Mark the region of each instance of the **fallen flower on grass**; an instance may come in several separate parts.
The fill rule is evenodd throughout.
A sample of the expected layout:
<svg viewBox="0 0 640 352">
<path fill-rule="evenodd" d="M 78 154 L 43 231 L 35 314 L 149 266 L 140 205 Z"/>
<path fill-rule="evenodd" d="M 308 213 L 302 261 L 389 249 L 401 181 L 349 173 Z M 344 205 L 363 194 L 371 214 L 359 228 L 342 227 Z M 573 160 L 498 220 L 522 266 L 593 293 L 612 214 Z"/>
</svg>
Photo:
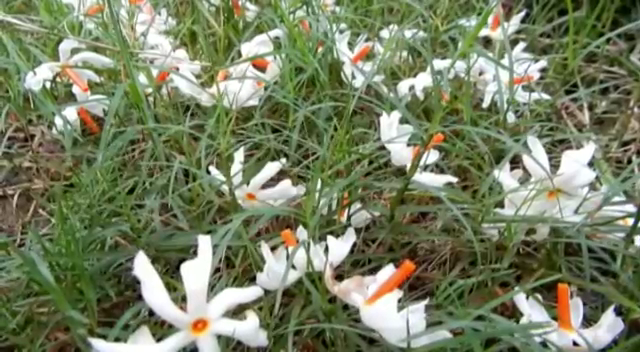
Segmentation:
<svg viewBox="0 0 640 352">
<path fill-rule="evenodd" d="M 103 118 L 109 107 L 109 98 L 103 95 L 92 95 L 88 92 L 83 91 L 80 87 L 74 85 L 72 90 L 79 104 L 65 108 L 62 112 L 54 117 L 54 127 L 52 131 L 55 134 L 62 134 L 64 130 L 69 128 L 76 129 L 80 127 L 80 120 L 84 123 L 90 133 L 95 134 L 100 133 L 100 127 L 91 116 L 90 113 Z"/>
<path fill-rule="evenodd" d="M 102 80 L 95 72 L 78 66 L 86 63 L 99 68 L 104 68 L 113 67 L 113 61 L 105 56 L 89 51 L 82 51 L 72 56 L 71 51 L 77 48 L 86 48 L 85 45 L 73 39 L 65 39 L 58 45 L 59 58 L 59 62 L 46 62 L 40 65 L 33 70 L 27 73 L 24 82 L 24 88 L 38 93 L 43 87 L 49 88 L 53 79 L 56 74 L 61 73 L 65 75 L 71 82 L 85 92 L 89 91 L 88 81 L 100 82 Z"/>
<path fill-rule="evenodd" d="M 393 264 L 388 264 L 374 276 L 355 276 L 339 282 L 334 279 L 332 270 L 325 273 L 325 283 L 331 292 L 349 304 L 359 309 L 360 317 L 363 323 L 377 332 L 388 342 L 396 346 L 405 348 L 410 347 L 420 347 L 443 339 L 452 338 L 451 334 L 445 330 L 439 330 L 426 334 L 426 318 L 425 307 L 429 299 L 410 304 L 402 310 L 398 312 L 398 302 L 403 294 L 398 288 L 415 270 L 415 264 L 406 259 L 397 270 Z"/>
<path fill-rule="evenodd" d="M 568 221 L 578 221 L 584 218 L 586 214 L 576 212 L 589 190 L 589 185 L 593 182 L 597 175 L 588 165 L 594 154 L 596 146 L 593 142 L 588 142 L 583 148 L 565 150 L 562 154 L 559 168 L 555 174 L 551 174 L 549 159 L 541 142 L 535 136 L 527 136 L 527 142 L 531 154 L 522 154 L 522 161 L 531 178 L 530 180 L 522 184 L 518 181 L 521 171 L 514 172 L 510 170 L 508 163 L 493 172 L 494 176 L 502 186 L 505 193 L 504 207 L 496 210 L 500 214 L 507 216 L 547 216 Z M 548 224 L 536 223 L 533 227 L 537 233 L 530 237 L 535 240 L 541 240 L 546 238 L 550 228 Z M 523 224 L 518 226 L 517 235 L 522 236 L 530 226 Z"/>
<path fill-rule="evenodd" d="M 337 267 L 344 261 L 356 240 L 356 235 L 353 228 L 348 228 L 344 235 L 337 238 L 331 235 L 327 236 L 327 240 L 317 243 L 309 238 L 308 233 L 304 227 L 299 226 L 295 233 L 288 228 L 280 233 L 284 245 L 277 248 L 275 252 L 271 252 L 270 248 L 263 240 L 259 245 L 265 261 L 263 271 L 257 274 L 256 283 L 266 290 L 275 290 L 289 286 L 296 281 L 307 271 L 323 272 L 326 266 Z M 289 260 L 294 266 L 288 266 Z"/>
<path fill-rule="evenodd" d="M 453 78 L 456 74 L 462 76 L 466 74 L 467 65 L 460 61 L 455 61 L 451 59 L 433 59 L 426 70 L 413 77 L 401 80 L 396 87 L 397 96 L 402 99 L 414 95 L 420 100 L 424 100 L 425 96 L 425 90 L 434 86 L 436 80 L 440 79 L 441 91 L 441 98 L 443 102 L 448 102 L 450 98 L 444 86 L 444 80 Z M 443 75 L 439 78 L 439 74 Z"/>
<path fill-rule="evenodd" d="M 417 29 L 405 29 L 401 30 L 398 25 L 392 24 L 379 31 L 379 40 L 373 43 L 376 54 L 383 59 L 390 58 L 395 64 L 401 64 L 404 62 L 413 62 L 408 50 L 398 50 L 398 45 L 398 41 L 414 41 L 426 38 L 427 36 L 424 31 Z"/>
<path fill-rule="evenodd" d="M 522 20 L 528 11 L 525 10 L 513 16 L 507 21 L 505 21 L 504 14 L 500 1 L 496 1 L 496 4 L 492 5 L 494 9 L 492 13 L 489 17 L 485 27 L 482 28 L 478 34 L 478 37 L 488 37 L 495 41 L 508 40 L 511 35 L 518 31 L 521 25 Z M 476 26 L 480 18 L 475 17 L 473 18 L 465 19 L 458 21 L 458 24 L 468 28 L 471 28 Z"/>
<path fill-rule="evenodd" d="M 280 171 L 286 165 L 286 159 L 281 159 L 277 161 L 267 162 L 263 168 L 246 184 L 243 184 L 243 179 L 242 172 L 244 165 L 244 147 L 240 147 L 233 155 L 233 161 L 230 172 L 231 179 L 229 180 L 215 167 L 211 164 L 208 168 L 209 173 L 214 179 L 220 183 L 221 190 L 226 194 L 230 193 L 228 182 L 232 186 L 236 199 L 243 208 L 256 208 L 282 205 L 291 200 L 302 195 L 305 191 L 305 187 L 301 185 L 294 187 L 290 179 L 286 179 L 281 181 L 273 187 L 262 189 L 263 185 Z"/>
<path fill-rule="evenodd" d="M 548 327 L 538 328 L 530 331 L 536 341 L 540 342 L 545 341 L 548 346 L 554 350 L 574 351 L 579 350 L 602 350 L 614 340 L 624 329 L 624 324 L 621 318 L 616 315 L 614 305 L 610 306 L 595 325 L 589 328 L 581 328 L 584 315 L 584 308 L 582 300 L 577 296 L 571 299 L 569 286 L 565 283 L 558 283 L 557 288 L 557 322 L 552 319 L 542 305 L 542 298 L 538 295 L 528 297 L 522 292 L 517 292 L 513 299 L 516 306 L 523 316 L 518 324 L 544 324 Z"/>
<path fill-rule="evenodd" d="M 248 21 L 253 21 L 259 13 L 260 8 L 247 0 L 231 0 L 231 4 L 233 9 L 234 15 L 237 17 L 242 17 Z"/>
<path fill-rule="evenodd" d="M 335 55 L 342 63 L 342 77 L 345 82 L 350 84 L 355 88 L 361 88 L 367 82 L 378 83 L 384 79 L 384 75 L 380 74 L 376 74 L 377 65 L 377 61 L 364 61 L 365 58 L 373 48 L 375 42 L 369 42 L 365 41 L 366 36 L 360 36 L 357 41 L 352 51 L 349 47 L 349 41 L 351 33 L 348 29 L 341 32 L 339 31 L 334 35 L 335 45 Z"/>
<path fill-rule="evenodd" d="M 185 312 L 172 302 L 171 298 L 159 275 L 144 252 L 139 251 L 134 260 L 133 274 L 139 281 L 143 298 L 149 307 L 159 316 L 180 330 L 159 342 L 154 346 L 149 346 L 154 351 L 176 351 L 194 342 L 200 351 L 220 351 L 216 337 L 220 335 L 234 338 L 251 347 L 263 347 L 268 345 L 267 332 L 261 328 L 259 319 L 255 312 L 249 310 L 245 312 L 246 320 L 237 320 L 224 317 L 224 314 L 241 304 L 249 303 L 263 296 L 264 292 L 260 287 L 254 286 L 243 288 L 226 288 L 207 301 L 213 259 L 211 237 L 201 234 L 198 238 L 197 257 L 181 263 L 180 270 L 187 300 Z M 90 338 L 89 342 L 97 351 L 138 351 L 140 346 L 110 342 L 100 339 Z"/>
</svg>

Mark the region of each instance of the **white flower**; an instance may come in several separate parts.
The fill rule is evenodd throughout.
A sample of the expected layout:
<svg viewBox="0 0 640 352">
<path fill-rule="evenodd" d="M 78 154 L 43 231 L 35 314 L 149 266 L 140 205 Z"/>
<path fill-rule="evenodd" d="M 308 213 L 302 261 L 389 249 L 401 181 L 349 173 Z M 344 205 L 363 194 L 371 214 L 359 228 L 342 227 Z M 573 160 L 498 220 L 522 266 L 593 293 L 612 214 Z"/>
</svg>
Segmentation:
<svg viewBox="0 0 640 352">
<path fill-rule="evenodd" d="M 390 57 L 394 63 L 399 64 L 405 61 L 412 61 L 412 58 L 407 50 L 397 50 L 398 39 L 409 40 L 414 40 L 423 39 L 427 37 L 426 33 L 424 31 L 417 29 L 410 29 L 400 30 L 397 24 L 392 24 L 379 31 L 379 35 L 380 41 L 374 43 L 374 49 L 377 55 L 383 58 Z M 388 43 L 389 39 L 393 42 Z"/>
<path fill-rule="evenodd" d="M 628 232 L 628 230 L 633 223 L 635 215 L 639 209 L 625 197 L 621 195 L 611 197 L 609 187 L 605 186 L 599 191 L 592 194 L 589 198 L 585 200 L 580 209 L 584 212 L 593 212 L 592 219 L 599 221 L 609 221 L 614 220 L 615 225 L 626 227 L 625 231 L 617 232 L 610 232 L 603 234 L 606 237 L 618 239 L 624 239 Z M 640 248 L 640 235 L 634 235 L 634 245 Z"/>
<path fill-rule="evenodd" d="M 294 234 L 291 230 L 287 229 L 280 233 L 285 245 L 279 247 L 272 253 L 267 244 L 263 241 L 259 244 L 265 261 L 265 265 L 262 272 L 258 273 L 256 279 L 257 284 L 267 290 L 275 290 L 287 287 L 299 279 L 303 273 L 310 269 L 317 272 L 323 272 L 326 266 L 335 267 L 339 266 L 347 256 L 356 240 L 356 235 L 353 228 L 348 228 L 344 235 L 340 237 L 328 236 L 326 242 L 315 243 L 309 237 L 305 227 L 299 226 Z M 296 268 L 288 267 L 288 257 L 292 257 L 291 261 Z"/>
<path fill-rule="evenodd" d="M 415 158 L 423 154 L 419 162 L 419 167 L 423 167 L 435 163 L 440 157 L 439 151 L 433 147 L 443 141 L 444 136 L 438 133 L 438 137 L 433 139 L 425 149 L 420 146 L 408 146 L 407 143 L 415 128 L 408 124 L 400 124 L 401 113 L 396 109 L 389 114 L 383 112 L 379 119 L 380 135 L 381 140 L 384 146 L 390 153 L 391 157 L 391 161 L 395 166 L 399 166 L 408 169 L 412 164 Z"/>
<path fill-rule="evenodd" d="M 227 71 L 221 71 L 218 76 L 220 79 L 216 81 L 213 86 L 207 89 L 206 94 L 201 97 L 201 104 L 208 106 L 213 105 L 217 99 L 227 108 L 235 110 L 246 107 L 257 106 L 260 102 L 265 93 L 264 86 L 264 82 L 259 80 L 251 79 L 228 78 Z"/>
<path fill-rule="evenodd" d="M 559 282 L 557 300 L 558 322 L 551 319 L 549 315 L 541 304 L 541 297 L 537 295 L 527 297 L 523 292 L 518 292 L 513 299 L 516 306 L 523 315 L 519 323 L 524 324 L 536 323 L 545 324 L 549 327 L 538 328 L 530 332 L 537 335 L 536 339 L 539 343 L 544 340 L 554 350 L 560 349 L 565 351 L 586 350 L 602 350 L 614 340 L 624 329 L 624 323 L 615 313 L 615 306 L 609 307 L 596 324 L 589 328 L 581 328 L 584 308 L 582 300 L 577 296 L 571 299 L 569 285 Z"/>
<path fill-rule="evenodd" d="M 366 81 L 375 82 L 380 82 L 384 79 L 384 75 L 376 74 L 377 62 L 371 61 L 363 61 L 364 57 L 370 52 L 375 43 L 365 41 L 366 36 L 360 36 L 353 50 L 350 49 L 348 43 L 350 38 L 351 32 L 347 30 L 342 32 L 338 32 L 334 35 L 335 45 L 335 55 L 342 63 L 342 77 L 345 82 L 350 83 L 354 88 L 361 88 Z"/>
<path fill-rule="evenodd" d="M 248 21 L 253 21 L 259 12 L 260 8 L 249 1 L 245 0 L 231 0 L 232 7 L 235 15 L 239 17 L 244 17 Z"/>
<path fill-rule="evenodd" d="M 375 211 L 371 211 L 365 208 L 362 203 L 358 201 L 350 202 L 348 192 L 343 193 L 342 200 L 339 196 L 333 195 L 323 195 L 322 183 L 319 179 L 316 188 L 316 199 L 319 201 L 318 208 L 322 215 L 326 215 L 330 212 L 337 211 L 339 221 L 344 224 L 348 224 L 355 228 L 361 228 L 367 226 L 374 218 L 379 216 L 381 214 Z"/>
<path fill-rule="evenodd" d="M 521 171 L 511 172 L 508 164 L 492 172 L 494 176 L 499 182 L 506 193 L 504 208 L 495 210 L 506 216 L 548 216 L 570 221 L 579 221 L 586 215 L 575 212 L 583 201 L 588 192 L 589 186 L 597 175 L 588 165 L 595 151 L 596 145 L 592 142 L 587 143 L 583 148 L 566 150 L 562 154 L 559 168 L 555 174 L 551 173 L 549 160 L 543 145 L 536 137 L 528 136 L 526 140 L 531 153 L 522 155 L 522 161 L 530 176 L 530 180 L 522 185 L 518 180 Z M 538 233 L 531 238 L 538 240 L 546 238 L 549 231 L 548 224 L 539 224 L 535 226 Z M 520 231 L 525 232 L 527 227 L 523 225 Z"/>
<path fill-rule="evenodd" d="M 187 296 L 186 311 L 182 310 L 172 302 L 171 298 L 159 275 L 144 252 L 140 251 L 135 257 L 133 273 L 140 282 L 142 296 L 149 307 L 159 316 L 180 330 L 155 345 L 149 347 L 148 351 L 175 351 L 195 342 L 199 351 L 220 351 L 216 336 L 221 335 L 236 339 L 251 347 L 263 347 L 268 345 L 267 332 L 261 328 L 258 316 L 252 311 L 245 311 L 246 320 L 237 320 L 224 317 L 224 314 L 239 305 L 251 302 L 263 296 L 264 292 L 258 285 L 245 288 L 226 288 L 207 301 L 212 262 L 212 246 L 210 236 L 199 235 L 197 257 L 181 263 L 180 272 Z M 89 339 L 93 347 L 98 346 L 100 351 L 140 351 L 139 347 L 121 343 L 113 343 L 98 339 Z"/>
<path fill-rule="evenodd" d="M 412 303 L 402 310 L 398 311 L 398 302 L 403 292 L 396 288 L 415 270 L 415 265 L 409 261 L 405 261 L 397 271 L 392 264 L 387 265 L 374 276 L 355 276 L 338 283 L 332 276 L 332 271 L 326 271 L 325 276 L 325 282 L 329 290 L 347 303 L 358 308 L 362 322 L 380 334 L 387 342 L 400 347 L 420 347 L 443 339 L 452 338 L 451 334 L 445 330 L 439 330 L 425 335 L 426 327 L 426 318 L 425 307 L 429 300 Z"/>
<path fill-rule="evenodd" d="M 201 62 L 190 60 L 188 54 L 184 49 L 180 49 L 169 51 L 164 51 L 169 47 L 165 44 L 158 44 L 156 50 L 148 50 L 138 55 L 142 58 L 150 60 L 154 66 L 152 70 L 154 74 L 156 84 L 166 84 L 170 88 L 176 88 L 183 94 L 200 100 L 206 92 L 199 84 L 195 75 L 200 73 L 201 69 Z M 148 83 L 146 78 L 138 77 L 142 84 Z"/>
<path fill-rule="evenodd" d="M 135 0 L 131 1 L 123 0 L 119 15 L 123 28 L 133 28 L 133 33 L 129 33 L 131 37 L 140 39 L 147 36 L 157 34 L 161 34 L 173 28 L 176 24 L 176 20 L 169 15 L 166 9 L 162 9 L 156 12 L 148 0 Z"/>
<path fill-rule="evenodd" d="M 247 184 L 243 184 L 242 179 L 242 172 L 244 164 L 244 147 L 240 147 L 233 155 L 233 161 L 230 172 L 232 178 L 229 180 L 216 168 L 212 164 L 207 168 L 211 176 L 221 183 L 221 189 L 224 193 L 229 194 L 228 182 L 234 187 L 234 194 L 240 205 L 246 208 L 256 208 L 268 206 L 278 206 L 304 194 L 305 190 L 304 186 L 293 186 L 290 179 L 285 179 L 272 187 L 263 189 L 263 185 L 280 171 L 286 165 L 286 159 L 281 159 L 277 161 L 268 162 Z"/>
<path fill-rule="evenodd" d="M 426 71 L 420 73 L 414 77 L 405 79 L 399 82 L 396 87 L 396 91 L 399 98 L 410 97 L 413 93 L 419 100 L 424 100 L 425 96 L 425 90 L 434 86 L 435 82 L 438 78 L 435 73 L 442 73 L 445 78 L 451 79 L 457 74 L 461 76 L 465 75 L 467 66 L 462 61 L 454 61 L 451 59 L 433 59 Z M 442 100 L 446 102 L 450 99 L 447 92 L 443 90 L 442 95 Z"/>
<path fill-rule="evenodd" d="M 527 11 L 525 10 L 513 16 L 509 21 L 505 22 L 504 15 L 499 1 L 497 5 L 493 5 L 495 9 L 488 19 L 486 26 L 481 29 L 478 35 L 480 37 L 488 37 L 495 41 L 506 40 L 518 30 Z M 475 27 L 479 20 L 478 18 L 473 18 L 469 19 L 464 19 L 457 22 L 461 25 L 467 27 Z"/>
<path fill-rule="evenodd" d="M 101 0 L 62 0 L 63 4 L 71 5 L 74 9 L 74 15 L 83 21 L 87 29 L 92 29 L 96 26 L 94 22 L 95 18 L 100 14 L 104 12 L 105 7 Z"/>
<path fill-rule="evenodd" d="M 481 69 L 483 72 L 477 86 L 480 90 L 484 90 L 484 95 L 482 107 L 487 108 L 492 101 L 496 100 L 501 109 L 507 110 L 508 102 L 511 97 L 516 101 L 521 103 L 528 104 L 537 100 L 547 100 L 552 98 L 548 95 L 540 92 L 525 91 L 523 87 L 538 80 L 541 76 L 541 70 L 547 66 L 547 60 L 541 60 L 537 61 L 533 59 L 533 55 L 524 51 L 526 44 L 521 41 L 511 52 L 506 54 L 500 61 L 495 63 L 485 60 L 479 62 Z M 507 115 L 508 122 L 515 122 L 515 115 L 509 111 Z"/>
<path fill-rule="evenodd" d="M 242 62 L 229 68 L 230 77 L 239 78 L 244 78 L 251 77 L 260 79 L 264 81 L 275 81 L 278 77 L 280 73 L 283 59 L 281 55 L 274 55 L 274 39 L 282 39 L 285 35 L 284 30 L 279 28 L 257 35 L 249 41 L 242 43 L 240 47 L 241 59 L 245 61 L 250 60 L 250 65 L 246 62 Z"/>
<path fill-rule="evenodd" d="M 71 51 L 76 48 L 87 48 L 84 44 L 72 39 L 64 39 L 58 47 L 59 57 L 59 62 L 46 62 L 37 67 L 32 71 L 28 72 L 25 78 L 24 87 L 32 91 L 37 92 L 41 90 L 43 86 L 49 88 L 54 75 L 60 72 L 64 73 L 72 82 L 86 92 L 90 91 L 87 81 L 101 82 L 101 78 L 95 72 L 77 66 L 87 63 L 99 68 L 113 67 L 113 61 L 107 57 L 88 51 L 82 51 L 72 56 Z"/>
<path fill-rule="evenodd" d="M 76 129 L 80 127 L 80 119 L 84 122 L 91 133 L 96 134 L 100 132 L 100 128 L 91 117 L 89 113 L 102 117 L 104 116 L 109 107 L 109 102 L 108 97 L 101 95 L 91 95 L 91 93 L 83 91 L 80 87 L 73 85 L 72 90 L 79 104 L 65 108 L 62 112 L 54 117 L 54 127 L 52 131 L 55 134 L 62 134 L 64 130 L 69 128 Z"/>
<path fill-rule="evenodd" d="M 458 181 L 458 178 L 447 174 L 438 174 L 419 170 L 423 167 L 435 163 L 440 157 L 440 152 L 433 147 L 443 142 L 445 138 L 443 134 L 437 133 L 425 147 L 417 146 L 411 147 L 407 145 L 410 136 L 414 130 L 412 126 L 407 124 L 400 124 L 401 113 L 396 110 L 389 114 L 384 112 L 380 117 L 380 137 L 386 149 L 390 152 L 391 160 L 394 165 L 403 167 L 408 171 L 415 160 L 422 152 L 422 156 L 418 164 L 418 170 L 410 179 L 415 185 L 427 187 L 441 187 L 448 183 L 454 183 Z"/>
</svg>

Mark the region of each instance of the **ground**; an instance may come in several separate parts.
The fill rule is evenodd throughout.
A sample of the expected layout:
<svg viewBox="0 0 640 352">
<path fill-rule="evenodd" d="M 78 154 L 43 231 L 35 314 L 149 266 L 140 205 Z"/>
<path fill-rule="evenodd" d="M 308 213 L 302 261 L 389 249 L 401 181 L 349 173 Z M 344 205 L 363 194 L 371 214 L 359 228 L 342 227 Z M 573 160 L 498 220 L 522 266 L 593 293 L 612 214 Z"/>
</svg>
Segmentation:
<svg viewBox="0 0 640 352">
<path fill-rule="evenodd" d="M 205 107 L 180 94 L 147 102 L 130 79 L 146 68 L 114 29 L 108 14 L 96 30 L 87 30 L 59 0 L 19 1 L 0 4 L 0 132 L 0 331 L 0 350 L 61 351 L 87 349 L 87 335 L 123 339 L 138 326 L 146 323 L 160 337 L 170 330 L 145 307 L 130 265 L 137 250 L 144 250 L 161 273 L 175 300 L 184 303 L 177 265 L 194 254 L 195 234 L 213 235 L 215 264 L 211 292 L 227 287 L 252 285 L 263 262 L 256 244 L 262 239 L 276 245 L 279 231 L 302 224 L 317 239 L 345 232 L 335 215 L 321 216 L 312 196 L 277 210 L 245 211 L 222 193 L 205 171 L 211 163 L 227 171 L 235 148 L 245 145 L 249 176 L 269 161 L 287 157 L 287 167 L 278 175 L 313 190 L 320 179 L 337 194 L 345 193 L 383 214 L 359 232 L 356 247 L 338 270 L 339 277 L 373 273 L 385 264 L 411 258 L 420 268 L 403 288 L 409 300 L 430 298 L 428 324 L 444 323 L 457 337 L 440 345 L 439 351 L 536 350 L 538 345 L 513 338 L 520 316 L 508 294 L 517 286 L 529 286 L 553 308 L 556 282 L 570 282 L 586 303 L 586 321 L 593 324 L 611 303 L 628 326 L 610 350 L 636 350 L 640 344 L 640 260 L 633 248 L 600 240 L 592 223 L 556 225 L 547 240 L 538 243 L 506 237 L 492 242 L 482 231 L 482 223 L 496 215 L 491 210 L 502 205 L 503 192 L 490 172 L 510 158 L 517 167 L 527 134 L 542 138 L 556 168 L 562 151 L 593 139 L 598 147 L 593 164 L 599 175 L 599 184 L 614 184 L 632 201 L 638 198 L 638 149 L 640 145 L 640 68 L 630 57 L 639 38 L 640 7 L 628 1 L 509 1 L 503 5 L 508 14 L 528 9 L 523 28 L 510 38 L 511 45 L 524 40 L 529 51 L 550 61 L 536 87 L 553 98 L 519 110 L 517 122 L 509 125 L 495 104 L 484 110 L 471 83 L 452 79 L 448 103 L 433 88 L 424 101 L 411 100 L 407 104 L 373 86 L 355 90 L 340 78 L 340 65 L 329 50 L 316 53 L 317 42 L 332 40 L 314 32 L 307 38 L 276 3 L 260 2 L 263 12 L 252 23 L 237 18 L 227 2 L 212 10 L 201 0 L 152 2 L 156 8 L 165 7 L 178 22 L 170 33 L 192 58 L 206 63 L 200 77 L 203 85 L 211 87 L 218 71 L 235 60 L 239 43 L 279 25 L 293 33 L 278 50 L 287 57 L 282 74 L 259 106 L 232 111 L 222 106 Z M 389 24 L 422 29 L 429 37 L 407 43 L 414 62 L 384 63 L 385 84 L 392 89 L 399 80 L 425 70 L 432 58 L 463 56 L 491 46 L 454 25 L 460 19 L 489 13 L 483 1 L 399 1 L 357 0 L 338 3 L 344 10 L 331 21 L 347 23 L 355 38 L 362 33 L 372 36 Z M 342 305 L 326 290 L 320 275 L 309 275 L 280 294 L 270 293 L 250 307 L 257 311 L 271 339 L 270 350 L 339 351 L 381 351 L 394 349 L 357 321 L 357 312 Z M 56 59 L 58 42 L 70 35 L 86 39 L 90 48 L 116 60 L 116 68 L 99 71 L 105 78 L 92 92 L 110 96 L 110 108 L 100 135 L 81 130 L 62 138 L 51 133 L 54 111 L 74 100 L 68 85 L 60 82 L 36 95 L 23 88 L 24 75 L 47 58 Z M 426 142 L 438 131 L 447 135 L 436 170 L 458 176 L 460 180 L 437 191 L 408 189 L 406 171 L 392 166 L 378 136 L 378 116 L 396 109 L 421 132 L 416 141 Z M 237 351 L 245 347 L 222 337 L 221 346 Z M 19 26 L 10 19 L 33 25 Z"/>
</svg>

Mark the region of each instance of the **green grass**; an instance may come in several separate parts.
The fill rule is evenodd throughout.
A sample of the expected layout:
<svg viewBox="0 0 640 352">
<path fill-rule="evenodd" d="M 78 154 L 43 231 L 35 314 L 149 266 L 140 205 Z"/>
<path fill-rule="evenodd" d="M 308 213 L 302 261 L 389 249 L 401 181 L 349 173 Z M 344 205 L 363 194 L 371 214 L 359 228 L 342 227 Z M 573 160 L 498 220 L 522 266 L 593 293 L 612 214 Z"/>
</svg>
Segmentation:
<svg viewBox="0 0 640 352">
<path fill-rule="evenodd" d="M 510 236 L 491 243 L 481 231 L 482 222 L 495 217 L 491 210 L 501 204 L 501 190 L 490 174 L 501 162 L 522 152 L 525 135 L 534 134 L 545 140 L 555 166 L 562 150 L 591 138 L 599 145 L 594 164 L 602 178 L 637 200 L 639 117 L 629 106 L 637 106 L 640 95 L 640 68 L 627 59 L 638 38 L 640 8 L 623 1 L 525 1 L 529 11 L 524 28 L 511 38 L 511 45 L 522 39 L 537 56 L 548 56 L 550 64 L 538 86 L 554 100 L 535 104 L 510 126 L 494 105 L 483 111 L 471 84 L 454 78 L 450 104 L 442 104 L 437 93 L 405 105 L 375 89 L 355 90 L 340 80 L 340 67 L 330 50 L 315 54 L 316 39 L 330 40 L 314 33 L 309 40 L 297 31 L 278 50 L 287 57 L 282 74 L 260 106 L 233 112 L 218 106 L 206 108 L 178 95 L 148 104 L 131 78 L 146 69 L 107 17 L 96 33 L 83 29 L 59 0 L 17 1 L 0 5 L 3 15 L 26 22 L 44 31 L 22 29 L 0 20 L 0 202 L 0 242 L 0 350 L 38 350 L 87 349 L 86 336 L 123 339 L 141 324 L 149 324 L 158 337 L 170 331 L 144 306 L 130 268 L 134 253 L 142 248 L 161 272 L 170 292 L 181 302 L 177 265 L 192 255 L 197 233 L 213 235 L 215 268 L 211 291 L 252 284 L 263 263 L 256 244 L 261 239 L 275 242 L 280 230 L 303 224 L 316 239 L 345 232 L 334 216 L 321 216 L 312 197 L 307 197 L 289 207 L 262 211 L 244 211 L 217 190 L 205 169 L 211 162 L 228 171 L 232 152 L 240 145 L 246 145 L 249 175 L 269 160 L 287 157 L 288 164 L 283 173 L 312 190 L 319 178 L 336 194 L 348 191 L 382 216 L 362 231 L 354 251 L 337 272 L 348 276 L 375 272 L 386 263 L 411 257 L 420 267 L 407 285 L 407 299 L 431 298 L 429 323 L 442 322 L 458 334 L 436 349 L 458 351 L 543 350 L 537 344 L 513 336 L 524 329 L 514 324 L 520 316 L 510 302 L 511 294 L 496 295 L 497 286 L 507 291 L 520 284 L 554 302 L 555 282 L 562 280 L 575 285 L 585 300 L 587 321 L 593 324 L 609 304 L 616 303 L 627 327 L 611 351 L 634 351 L 640 346 L 640 262 L 638 254 L 617 244 L 592 239 L 589 234 L 606 231 L 587 223 L 557 226 L 543 243 L 514 242 Z M 281 294 L 269 293 L 253 306 L 270 335 L 270 350 L 384 351 L 392 349 L 358 321 L 356 311 L 335 303 L 318 275 L 310 274 Z M 484 14 L 484 3 L 455 0 L 425 2 L 360 0 L 339 3 L 345 12 L 333 20 L 347 23 L 355 38 L 360 33 L 372 34 L 392 23 L 423 29 L 430 37 L 407 44 L 415 59 L 413 64 L 383 64 L 387 87 L 428 68 L 429 60 L 482 51 L 482 43 L 452 25 L 459 18 Z M 69 35 L 83 38 L 96 50 L 116 60 L 116 69 L 104 70 L 105 83 L 92 86 L 92 93 L 110 96 L 111 105 L 102 134 L 92 137 L 85 133 L 59 140 L 48 134 L 57 107 L 75 101 L 67 84 L 58 84 L 48 91 L 30 95 L 21 85 L 24 75 L 46 58 L 56 59 L 58 42 Z M 239 58 L 238 43 L 282 24 L 295 29 L 280 7 L 262 2 L 264 10 L 254 23 L 239 23 L 228 4 L 211 12 L 198 0 L 154 3 L 156 8 L 165 7 L 180 22 L 170 34 L 196 59 L 208 63 L 200 78 L 210 87 L 217 72 Z M 459 183 L 440 192 L 408 190 L 406 173 L 392 166 L 378 136 L 378 116 L 398 108 L 426 139 L 440 131 L 448 136 L 437 170 L 461 177 Z M 221 346 L 236 350 L 245 348 L 222 337 Z M 588 109 L 589 124 L 578 117 Z"/>
</svg>

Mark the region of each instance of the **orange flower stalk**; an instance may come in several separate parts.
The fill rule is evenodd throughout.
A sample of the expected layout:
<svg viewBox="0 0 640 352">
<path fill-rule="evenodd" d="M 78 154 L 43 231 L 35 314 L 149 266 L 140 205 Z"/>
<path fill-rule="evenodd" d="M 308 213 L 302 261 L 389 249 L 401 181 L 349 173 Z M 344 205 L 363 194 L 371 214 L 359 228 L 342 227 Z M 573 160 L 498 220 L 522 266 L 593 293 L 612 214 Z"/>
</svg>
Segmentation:
<svg viewBox="0 0 640 352">
<path fill-rule="evenodd" d="M 532 75 L 527 74 L 527 75 L 516 77 L 513 78 L 513 84 L 515 85 L 519 85 L 532 82 L 534 80 L 534 76 Z"/>
<path fill-rule="evenodd" d="M 568 284 L 564 283 L 558 283 L 557 288 L 557 314 L 558 324 L 559 328 L 568 331 L 574 331 L 571 320 L 570 305 L 570 289 Z"/>
<path fill-rule="evenodd" d="M 308 21 L 303 19 L 304 20 L 300 20 L 300 25 L 304 32 L 308 33 L 312 32 L 311 31 L 310 25 Z"/>
<path fill-rule="evenodd" d="M 74 84 L 80 88 L 84 93 L 89 92 L 89 87 L 86 81 L 79 76 L 72 68 L 68 66 L 64 66 L 62 69 L 62 73 L 66 75 L 72 82 Z"/>
<path fill-rule="evenodd" d="M 491 31 L 495 31 L 500 27 L 501 23 L 501 10 L 499 6 L 497 10 L 492 16 L 490 24 L 490 29 Z"/>
<path fill-rule="evenodd" d="M 397 288 L 416 270 L 416 265 L 410 260 L 404 260 L 398 269 L 366 300 L 365 304 L 370 305 L 374 303 L 383 296 Z"/>
<path fill-rule="evenodd" d="M 268 66 L 270 65 L 270 61 L 266 59 L 262 58 L 258 58 L 251 61 L 252 66 L 257 69 L 263 71 L 263 72 L 267 70 Z"/>
<path fill-rule="evenodd" d="M 231 2 L 235 16 L 242 16 L 244 12 L 244 10 L 239 1 L 240 0 L 231 0 Z"/>
<path fill-rule="evenodd" d="M 221 70 L 217 73 L 216 77 L 216 81 L 222 81 L 226 80 L 229 76 L 229 74 L 230 74 L 228 70 Z"/>
<path fill-rule="evenodd" d="M 344 217 L 345 217 L 347 209 L 347 205 L 349 204 L 349 197 L 348 192 L 344 192 L 343 195 L 340 207 L 339 216 L 339 220 Z"/>
<path fill-rule="evenodd" d="M 101 130 L 97 123 L 96 123 L 90 115 L 88 111 L 83 107 L 79 107 L 77 110 L 78 115 L 83 122 L 87 127 L 91 134 L 99 134 Z"/>
<path fill-rule="evenodd" d="M 357 64 L 358 62 L 362 61 L 363 58 L 367 56 L 371 49 L 371 45 L 366 45 L 358 51 L 352 58 L 352 60 L 351 60 L 353 64 Z"/>
<path fill-rule="evenodd" d="M 287 247 L 294 247 L 298 244 L 294 233 L 289 229 L 284 229 L 280 234 L 280 235 L 284 242 L 286 248 Z"/>
<path fill-rule="evenodd" d="M 86 10 L 85 14 L 88 16 L 94 16 L 98 14 L 103 12 L 105 8 L 104 5 L 98 4 L 96 4 L 91 6 Z"/>
<path fill-rule="evenodd" d="M 445 139 L 445 135 L 441 133 L 436 133 L 432 138 L 426 147 L 426 149 L 429 149 L 437 145 L 442 143 Z"/>
<path fill-rule="evenodd" d="M 161 73 L 160 71 L 156 77 L 156 83 L 159 84 L 166 82 L 170 74 L 170 72 L 168 71 L 162 71 Z"/>
</svg>

